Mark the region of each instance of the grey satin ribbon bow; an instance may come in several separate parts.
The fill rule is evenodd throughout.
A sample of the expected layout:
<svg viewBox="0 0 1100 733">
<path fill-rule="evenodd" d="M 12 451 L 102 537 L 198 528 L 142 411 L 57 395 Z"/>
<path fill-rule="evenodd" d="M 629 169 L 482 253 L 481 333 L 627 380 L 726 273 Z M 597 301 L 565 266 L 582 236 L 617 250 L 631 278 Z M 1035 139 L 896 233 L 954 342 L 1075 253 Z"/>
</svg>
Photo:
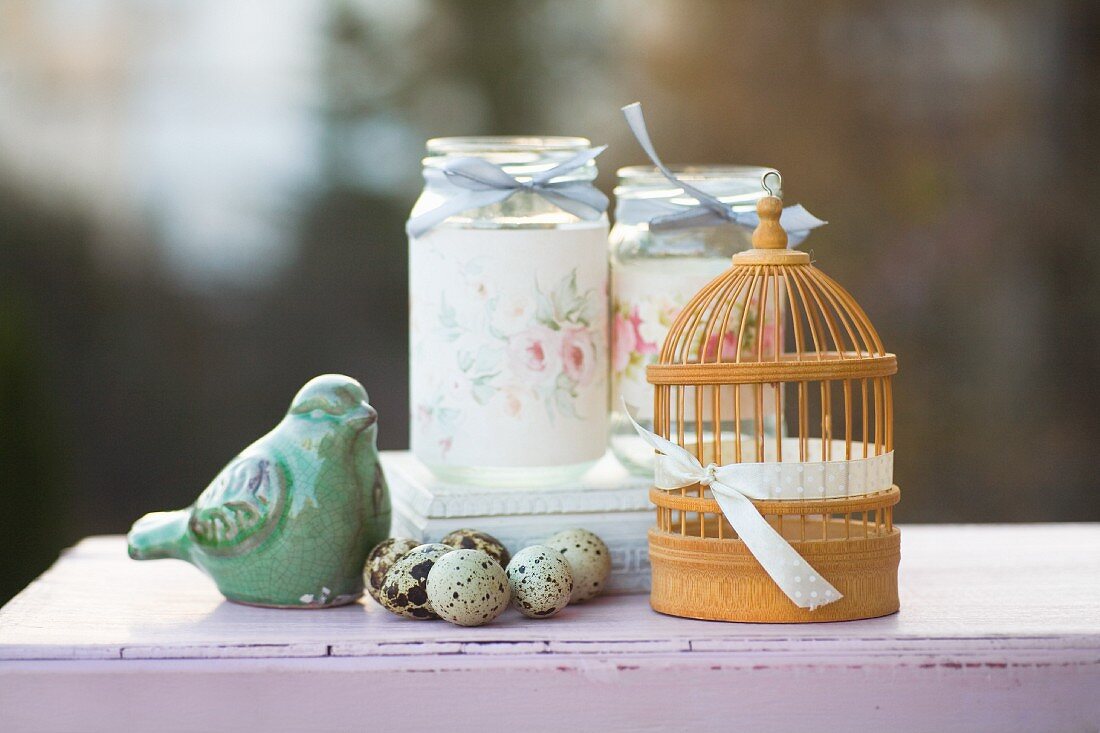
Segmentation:
<svg viewBox="0 0 1100 733">
<path fill-rule="evenodd" d="M 716 226 L 731 223 L 753 230 L 760 221 L 755 211 L 737 211 L 716 197 L 679 179 L 662 162 L 658 156 L 647 131 L 640 103 L 636 102 L 622 108 L 626 120 L 638 142 L 661 174 L 686 193 L 697 200 L 698 204 L 677 212 L 656 216 L 649 221 L 650 230 L 656 232 L 668 231 L 692 227 Z M 806 238 L 811 230 L 828 223 L 812 215 L 800 205 L 784 207 L 779 222 L 787 232 L 789 246 L 794 247 Z"/>
<path fill-rule="evenodd" d="M 498 203 L 521 191 L 535 193 L 565 211 L 585 220 L 598 220 L 608 208 L 608 198 L 589 181 L 556 181 L 552 180 L 583 167 L 605 150 L 606 145 L 583 151 L 552 168 L 532 176 L 529 181 L 520 181 L 498 166 L 478 157 L 463 157 L 444 161 L 440 167 L 425 169 L 425 178 L 428 183 L 450 187 L 452 195 L 438 207 L 408 219 L 406 227 L 409 237 L 419 237 L 448 218 L 462 212 Z"/>
</svg>

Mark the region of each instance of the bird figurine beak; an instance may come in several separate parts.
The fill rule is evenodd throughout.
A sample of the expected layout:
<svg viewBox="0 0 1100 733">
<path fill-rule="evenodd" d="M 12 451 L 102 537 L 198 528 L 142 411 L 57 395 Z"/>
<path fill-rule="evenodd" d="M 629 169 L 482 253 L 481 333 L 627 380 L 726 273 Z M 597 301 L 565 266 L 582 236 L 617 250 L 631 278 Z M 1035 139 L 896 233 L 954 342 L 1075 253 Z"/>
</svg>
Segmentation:
<svg viewBox="0 0 1100 733">
<path fill-rule="evenodd" d="M 358 430 L 364 430 L 377 423 L 377 411 L 366 402 L 363 401 L 353 410 L 348 415 L 347 423 Z"/>
</svg>

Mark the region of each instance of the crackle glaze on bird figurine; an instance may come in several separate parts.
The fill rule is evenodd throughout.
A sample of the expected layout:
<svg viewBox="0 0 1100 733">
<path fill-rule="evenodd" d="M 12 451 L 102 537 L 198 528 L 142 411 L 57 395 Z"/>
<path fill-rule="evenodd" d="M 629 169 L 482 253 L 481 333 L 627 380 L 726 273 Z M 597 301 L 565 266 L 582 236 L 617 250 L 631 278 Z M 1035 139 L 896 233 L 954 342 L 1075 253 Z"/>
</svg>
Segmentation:
<svg viewBox="0 0 1100 733">
<path fill-rule="evenodd" d="M 211 576 L 227 600 L 254 605 L 293 608 L 318 608 L 348 604 L 363 595 L 363 566 L 370 549 L 390 534 L 391 505 L 376 446 L 377 416 L 362 385 L 347 376 L 329 374 L 313 378 L 296 395 L 286 416 L 276 427 L 232 459 L 188 509 L 148 514 L 136 522 L 128 535 L 129 555 L 136 560 L 175 558 L 190 562 Z"/>
</svg>

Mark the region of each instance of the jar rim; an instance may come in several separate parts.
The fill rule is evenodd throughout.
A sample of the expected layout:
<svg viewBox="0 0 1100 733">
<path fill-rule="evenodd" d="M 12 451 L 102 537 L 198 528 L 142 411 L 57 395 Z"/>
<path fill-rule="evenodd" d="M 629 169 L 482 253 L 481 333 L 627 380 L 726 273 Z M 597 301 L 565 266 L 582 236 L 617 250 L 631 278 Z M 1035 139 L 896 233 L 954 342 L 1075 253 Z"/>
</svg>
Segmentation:
<svg viewBox="0 0 1100 733">
<path fill-rule="evenodd" d="M 728 180 L 751 180 L 759 184 L 764 174 L 777 169 L 766 166 L 744 165 L 701 165 L 688 164 L 667 166 L 677 177 L 687 182 L 698 182 Z M 655 166 L 636 165 L 623 167 L 617 170 L 618 182 L 625 185 L 648 184 L 673 185 Z"/>
<path fill-rule="evenodd" d="M 472 155 L 488 153 L 526 153 L 580 151 L 591 147 L 591 141 L 585 137 L 562 136 L 457 136 L 430 138 L 426 144 L 427 152 L 431 155 L 465 154 Z"/>
</svg>

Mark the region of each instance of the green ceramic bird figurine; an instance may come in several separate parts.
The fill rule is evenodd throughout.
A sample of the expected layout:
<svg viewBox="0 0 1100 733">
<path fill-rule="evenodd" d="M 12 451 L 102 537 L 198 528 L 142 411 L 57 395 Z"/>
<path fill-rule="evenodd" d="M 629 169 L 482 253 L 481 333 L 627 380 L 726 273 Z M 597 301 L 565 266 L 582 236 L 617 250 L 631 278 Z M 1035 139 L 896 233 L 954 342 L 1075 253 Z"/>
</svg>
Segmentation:
<svg viewBox="0 0 1100 733">
<path fill-rule="evenodd" d="M 295 608 L 321 608 L 351 603 L 363 595 L 363 565 L 371 548 L 389 535 L 391 512 L 388 491 L 376 448 L 377 416 L 362 385 L 350 377 L 331 374 L 314 378 L 299 390 L 282 422 L 231 461 L 188 509 L 148 514 L 134 524 L 128 536 L 130 557 L 138 560 L 174 558 L 190 562 L 210 575 L 228 600 L 254 605 Z"/>
</svg>

